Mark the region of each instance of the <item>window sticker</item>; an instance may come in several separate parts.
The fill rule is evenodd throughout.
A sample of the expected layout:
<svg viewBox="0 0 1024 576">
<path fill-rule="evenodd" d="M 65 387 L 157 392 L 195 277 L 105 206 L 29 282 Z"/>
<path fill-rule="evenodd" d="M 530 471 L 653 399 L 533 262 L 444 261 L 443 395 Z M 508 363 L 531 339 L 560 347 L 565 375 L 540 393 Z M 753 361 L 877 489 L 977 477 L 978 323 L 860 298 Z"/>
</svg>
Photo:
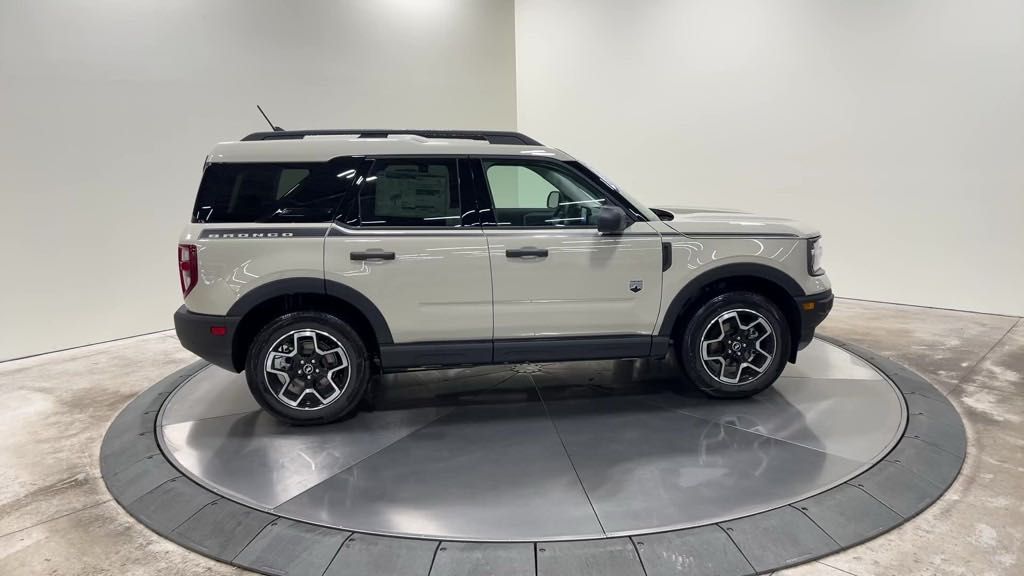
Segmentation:
<svg viewBox="0 0 1024 576">
<path fill-rule="evenodd" d="M 429 166 L 426 171 L 422 171 L 416 166 L 389 166 L 384 171 L 377 174 L 374 212 L 377 217 L 424 218 L 442 216 L 448 213 L 450 189 L 449 172 L 445 166 Z"/>
</svg>

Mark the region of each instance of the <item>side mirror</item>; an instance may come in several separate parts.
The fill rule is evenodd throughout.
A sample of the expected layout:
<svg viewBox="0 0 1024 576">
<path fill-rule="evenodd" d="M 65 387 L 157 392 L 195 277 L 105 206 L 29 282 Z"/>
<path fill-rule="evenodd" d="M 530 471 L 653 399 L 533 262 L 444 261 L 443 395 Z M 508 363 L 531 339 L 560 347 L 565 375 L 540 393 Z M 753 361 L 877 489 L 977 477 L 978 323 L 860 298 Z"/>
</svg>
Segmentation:
<svg viewBox="0 0 1024 576">
<path fill-rule="evenodd" d="M 547 208 L 552 209 L 556 209 L 559 205 L 561 198 L 560 192 L 556 191 L 550 191 L 547 200 Z"/>
<path fill-rule="evenodd" d="M 628 219 L 625 213 L 620 207 L 605 205 L 600 208 L 597 215 L 597 228 L 600 233 L 609 234 L 615 234 L 624 230 L 628 224 Z"/>
</svg>

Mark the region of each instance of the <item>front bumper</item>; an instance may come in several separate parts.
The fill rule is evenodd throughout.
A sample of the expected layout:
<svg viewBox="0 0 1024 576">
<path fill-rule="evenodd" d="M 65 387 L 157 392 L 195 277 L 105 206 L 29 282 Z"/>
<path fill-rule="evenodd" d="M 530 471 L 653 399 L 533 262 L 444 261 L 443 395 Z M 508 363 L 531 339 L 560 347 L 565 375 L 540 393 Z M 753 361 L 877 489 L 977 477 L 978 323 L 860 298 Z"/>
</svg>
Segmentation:
<svg viewBox="0 0 1024 576">
<path fill-rule="evenodd" d="M 816 327 L 826 318 L 833 306 L 834 297 L 831 289 L 823 292 L 795 299 L 798 307 L 800 318 L 800 337 L 797 348 L 799 350 L 805 348 L 813 338 Z"/>
<path fill-rule="evenodd" d="M 233 360 L 233 340 L 240 318 L 232 317 L 199 314 L 188 311 L 185 306 L 181 306 L 174 314 L 174 323 L 177 336 L 183 347 L 215 365 L 233 372 L 240 372 L 235 367 Z"/>
</svg>

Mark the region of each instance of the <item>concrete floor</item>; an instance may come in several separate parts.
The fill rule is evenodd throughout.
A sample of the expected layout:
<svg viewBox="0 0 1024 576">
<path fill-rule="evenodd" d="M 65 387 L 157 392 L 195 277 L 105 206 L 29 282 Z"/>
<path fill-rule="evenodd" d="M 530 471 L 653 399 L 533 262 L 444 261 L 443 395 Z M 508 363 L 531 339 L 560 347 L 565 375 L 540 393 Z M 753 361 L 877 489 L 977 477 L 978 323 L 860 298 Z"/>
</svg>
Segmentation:
<svg viewBox="0 0 1024 576">
<path fill-rule="evenodd" d="M 102 436 L 113 417 L 136 394 L 161 377 L 195 359 L 167 332 L 0 364 L 0 542 L 0 574 L 95 575 L 244 574 L 239 570 L 204 558 L 162 539 L 135 522 L 110 498 L 99 475 L 98 454 Z M 959 479 L 941 500 L 908 524 L 861 546 L 778 574 L 787 576 L 904 575 L 1010 576 L 1024 573 L 1024 324 L 1019 318 L 844 300 L 839 300 L 820 332 L 863 345 L 909 366 L 940 387 L 960 410 L 968 429 L 968 457 Z"/>
</svg>

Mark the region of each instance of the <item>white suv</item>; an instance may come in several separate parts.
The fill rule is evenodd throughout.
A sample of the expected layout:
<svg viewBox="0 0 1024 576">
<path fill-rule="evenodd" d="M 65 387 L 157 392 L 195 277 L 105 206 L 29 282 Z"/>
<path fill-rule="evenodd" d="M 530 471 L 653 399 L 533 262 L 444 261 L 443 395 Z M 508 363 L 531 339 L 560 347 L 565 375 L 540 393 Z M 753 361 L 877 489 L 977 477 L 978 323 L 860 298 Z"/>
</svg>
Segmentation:
<svg viewBox="0 0 1024 576">
<path fill-rule="evenodd" d="M 218 144 L 207 159 L 192 218 L 181 236 L 178 258 L 185 303 L 174 316 L 181 344 L 219 367 L 246 374 L 252 394 L 267 411 L 289 423 L 330 423 L 354 412 L 374 375 L 383 372 L 449 366 L 626 358 L 661 358 L 674 346 L 686 380 L 708 394 L 725 398 L 747 397 L 768 388 L 808 341 L 833 304 L 830 284 L 821 267 L 819 233 L 792 221 L 727 211 L 647 208 L 573 157 L 514 132 L 337 130 L 259 132 L 238 141 Z"/>
</svg>

